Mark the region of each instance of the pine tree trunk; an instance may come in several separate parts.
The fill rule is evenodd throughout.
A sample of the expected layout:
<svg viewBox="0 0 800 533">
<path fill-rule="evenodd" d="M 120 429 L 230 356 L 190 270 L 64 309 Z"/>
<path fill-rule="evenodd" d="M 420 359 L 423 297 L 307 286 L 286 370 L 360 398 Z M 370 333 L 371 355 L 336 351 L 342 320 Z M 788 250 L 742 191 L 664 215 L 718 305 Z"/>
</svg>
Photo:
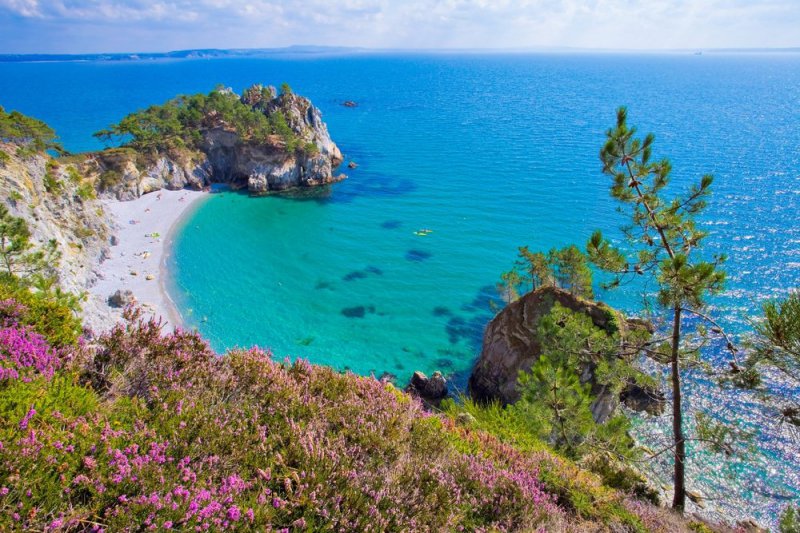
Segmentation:
<svg viewBox="0 0 800 533">
<path fill-rule="evenodd" d="M 681 307 L 674 307 L 671 362 L 671 375 L 673 398 L 673 431 L 674 453 L 674 495 L 672 505 L 673 509 L 683 512 L 685 505 L 686 494 L 685 481 L 685 444 L 682 425 L 681 387 L 679 361 L 679 349 L 681 330 Z"/>
</svg>

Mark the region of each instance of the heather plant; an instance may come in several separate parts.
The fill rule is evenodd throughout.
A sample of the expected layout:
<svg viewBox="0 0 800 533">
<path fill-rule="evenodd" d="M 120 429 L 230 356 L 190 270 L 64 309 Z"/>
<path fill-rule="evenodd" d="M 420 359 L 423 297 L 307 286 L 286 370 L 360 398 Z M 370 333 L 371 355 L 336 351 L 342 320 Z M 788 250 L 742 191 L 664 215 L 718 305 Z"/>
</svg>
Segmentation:
<svg viewBox="0 0 800 533">
<path fill-rule="evenodd" d="M 61 357 L 58 350 L 51 348 L 44 337 L 34 331 L 29 326 L 21 325 L 17 321 L 25 309 L 13 300 L 1 300 L 0 305 L 0 316 L 3 317 L 0 326 L 0 387 L 11 381 L 19 380 L 30 381 L 34 376 L 39 375 L 50 378 L 61 365 Z"/>
<path fill-rule="evenodd" d="M 507 441 L 447 417 L 425 413 L 421 404 L 387 383 L 299 361 L 274 361 L 269 353 L 257 349 L 233 351 L 219 358 L 198 335 L 180 330 L 164 335 L 158 322 L 143 320 L 136 310 L 125 311 L 129 322 L 98 338 L 95 344 L 76 347 L 54 367 L 27 365 L 29 380 L 15 379 L 0 387 L 0 530 L 86 531 L 178 530 L 339 531 L 460 531 L 599 530 L 610 528 L 661 531 L 675 530 L 670 517 L 648 507 L 640 512 L 624 496 L 604 486 L 599 479 L 554 454 L 538 440 Z M 17 304 L 6 301 L 7 315 L 21 316 Z M 39 336 L 36 350 L 48 353 Z"/>
<path fill-rule="evenodd" d="M 28 326 L 34 331 L 45 338 L 50 345 L 59 348 L 76 344 L 82 332 L 82 325 L 76 313 L 78 306 L 77 298 L 73 295 L 63 292 L 56 288 L 44 291 L 40 290 L 32 290 L 28 283 L 15 277 L 0 275 L 0 300 L 9 301 L 13 300 L 16 304 L 13 315 L 10 307 L 0 307 L 0 322 L 4 323 L 11 318 L 17 323 Z"/>
</svg>

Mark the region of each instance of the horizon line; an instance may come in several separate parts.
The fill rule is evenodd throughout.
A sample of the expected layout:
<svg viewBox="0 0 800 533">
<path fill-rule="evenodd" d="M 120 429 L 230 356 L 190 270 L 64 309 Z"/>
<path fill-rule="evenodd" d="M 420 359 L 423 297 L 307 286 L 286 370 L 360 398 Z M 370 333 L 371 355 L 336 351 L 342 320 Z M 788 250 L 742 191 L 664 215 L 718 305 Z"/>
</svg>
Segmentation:
<svg viewBox="0 0 800 533">
<path fill-rule="evenodd" d="M 280 47 L 226 48 L 189 48 L 164 51 L 98 52 L 28 52 L 22 53 L 0 52 L 0 60 L 11 58 L 90 58 L 101 59 L 105 57 L 134 59 L 138 57 L 149 58 L 171 58 L 190 58 L 181 56 L 188 54 L 219 54 L 294 53 L 359 53 L 481 53 L 485 54 L 563 52 L 582 53 L 640 53 L 644 54 L 675 53 L 783 53 L 800 52 L 800 46 L 786 47 L 703 47 L 681 48 L 594 48 L 563 46 L 484 48 L 477 47 L 465 48 L 432 48 L 428 47 L 408 48 L 377 48 L 353 46 L 319 45 L 310 45 L 297 44 Z"/>
</svg>

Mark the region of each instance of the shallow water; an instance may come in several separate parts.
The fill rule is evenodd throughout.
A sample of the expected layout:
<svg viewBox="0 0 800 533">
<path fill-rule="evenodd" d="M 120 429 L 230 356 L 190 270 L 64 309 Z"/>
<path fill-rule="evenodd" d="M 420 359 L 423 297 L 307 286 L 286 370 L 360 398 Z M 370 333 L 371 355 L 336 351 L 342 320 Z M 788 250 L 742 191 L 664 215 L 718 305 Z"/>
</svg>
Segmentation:
<svg viewBox="0 0 800 533">
<path fill-rule="evenodd" d="M 321 108 L 332 135 L 348 159 L 360 164 L 342 184 L 302 194 L 256 198 L 229 192 L 211 196 L 186 222 L 173 251 L 172 294 L 190 325 L 198 328 L 219 349 L 256 344 L 271 348 L 277 357 L 297 356 L 364 374 L 390 372 L 403 384 L 414 370 L 443 370 L 462 384 L 479 349 L 483 327 L 493 315 L 494 283 L 512 263 L 519 244 L 541 249 L 577 242 L 581 246 L 596 227 L 612 233 L 622 220 L 614 209 L 597 156 L 617 105 L 628 104 L 631 122 L 657 134 L 655 155 L 671 157 L 678 187 L 710 172 L 716 176 L 713 198 L 705 220 L 710 231 L 707 253 L 728 253 L 729 288 L 713 302 L 723 323 L 734 332 L 745 332 L 761 301 L 800 285 L 800 55 L 575 55 L 377 55 L 109 63 L 0 64 L 0 104 L 40 117 L 55 126 L 69 149 L 82 150 L 99 146 L 89 135 L 130 111 L 184 92 L 208 91 L 220 82 L 238 89 L 256 81 L 277 84 L 286 81 Z M 753 467 L 702 457 L 691 468 L 703 468 L 704 492 L 721 482 L 728 492 L 721 506 L 729 512 L 756 505 L 759 517 L 768 521 L 785 502 L 759 493 L 799 496 L 800 459 L 788 436 L 770 424 L 756 442 L 764 452 Z M 752 424 L 764 422 L 745 395 L 720 402 L 705 382 L 696 379 L 689 384 L 696 405 L 705 404 L 721 416 Z M 634 290 L 599 295 L 611 303 L 634 313 L 640 306 Z M 741 471 L 738 483 L 724 480 L 725 468 Z M 357 100 L 357 109 L 340 106 L 343 100 Z M 423 227 L 433 230 L 427 237 L 413 234 Z"/>
</svg>

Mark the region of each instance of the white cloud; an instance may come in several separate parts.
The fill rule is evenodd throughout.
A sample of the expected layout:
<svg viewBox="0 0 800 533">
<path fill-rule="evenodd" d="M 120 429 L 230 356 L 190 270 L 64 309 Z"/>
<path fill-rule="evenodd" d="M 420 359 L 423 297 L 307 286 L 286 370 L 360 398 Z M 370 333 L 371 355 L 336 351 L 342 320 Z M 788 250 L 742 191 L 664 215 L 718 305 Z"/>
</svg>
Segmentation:
<svg viewBox="0 0 800 533">
<path fill-rule="evenodd" d="M 98 33 L 98 49 L 102 49 L 104 34 L 115 31 L 114 43 L 124 39 L 126 30 L 137 37 L 125 49 L 141 49 L 139 36 L 146 33 L 152 49 L 207 47 L 267 47 L 301 43 L 377 47 L 523 48 L 528 47 L 643 48 L 762 47 L 800 46 L 800 0 L 327 0 L 0 0 L 0 20 L 9 14 L 27 20 L 34 29 L 36 20 L 45 21 L 56 39 L 59 27 L 67 34 L 84 25 Z"/>
</svg>

